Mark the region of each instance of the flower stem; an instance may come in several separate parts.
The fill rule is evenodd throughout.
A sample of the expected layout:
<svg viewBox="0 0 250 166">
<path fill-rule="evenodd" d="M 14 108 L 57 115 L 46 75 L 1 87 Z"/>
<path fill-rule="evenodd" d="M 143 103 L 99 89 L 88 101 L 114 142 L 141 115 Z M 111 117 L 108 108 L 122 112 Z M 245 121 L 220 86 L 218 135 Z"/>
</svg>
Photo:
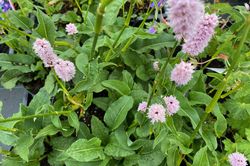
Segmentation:
<svg viewBox="0 0 250 166">
<path fill-rule="evenodd" d="M 81 13 L 82 13 L 82 10 L 79 4 L 78 0 L 75 0 L 75 2 L 77 6 Z"/>
<path fill-rule="evenodd" d="M 161 83 L 163 75 L 164 74 L 168 63 L 170 58 L 172 57 L 178 44 L 177 42 L 176 42 L 171 52 L 168 56 L 165 62 L 161 68 L 158 74 L 157 74 L 153 84 L 153 86 L 147 101 L 148 107 L 151 103 L 151 99 L 152 101 L 153 96 L 158 85 Z"/>
<path fill-rule="evenodd" d="M 116 39 L 112 46 L 112 47 L 109 51 L 105 59 L 105 60 L 107 63 L 110 59 L 111 53 L 112 55 L 112 51 L 115 47 L 116 49 L 116 46 L 120 38 L 125 30 L 129 25 L 131 19 L 131 15 L 132 16 L 135 3 L 135 1 L 134 1 L 130 3 L 130 6 L 128 14 L 123 27 Z"/>
<path fill-rule="evenodd" d="M 0 119 L 0 123 L 4 123 L 12 121 L 16 121 L 30 119 L 42 117 L 51 116 L 62 115 L 69 114 L 73 111 L 63 111 L 57 112 L 59 111 L 55 111 L 53 112 L 47 113 L 34 115 L 30 115 L 21 117 L 15 117 L 3 119 Z"/>
<path fill-rule="evenodd" d="M 61 79 L 60 81 L 56 74 L 54 70 L 53 70 L 55 78 L 58 83 L 61 87 L 63 91 L 63 92 L 66 96 L 69 102 L 71 102 L 71 103 L 80 107 L 83 109 L 83 105 L 82 105 L 79 103 L 75 101 L 74 100 L 73 98 L 68 91 L 64 85 L 61 81 Z"/>
<path fill-rule="evenodd" d="M 150 9 L 149 11 L 149 8 L 142 22 L 136 31 L 129 39 L 128 41 L 122 49 L 122 52 L 125 52 L 131 44 L 136 37 L 134 34 L 136 34 L 136 33 L 140 31 L 140 30 L 144 25 L 147 19 L 150 15 L 154 9 L 154 8 Z"/>
<path fill-rule="evenodd" d="M 95 25 L 94 31 L 95 29 L 95 34 L 92 46 L 91 53 L 91 57 L 90 57 L 91 59 L 95 57 L 94 56 L 95 50 L 99 35 L 102 29 L 103 16 L 104 16 L 106 6 L 113 1 L 111 0 L 107 0 L 105 1 L 106 0 L 102 1 L 101 2 L 98 7 L 97 9 L 97 13 Z"/>
</svg>

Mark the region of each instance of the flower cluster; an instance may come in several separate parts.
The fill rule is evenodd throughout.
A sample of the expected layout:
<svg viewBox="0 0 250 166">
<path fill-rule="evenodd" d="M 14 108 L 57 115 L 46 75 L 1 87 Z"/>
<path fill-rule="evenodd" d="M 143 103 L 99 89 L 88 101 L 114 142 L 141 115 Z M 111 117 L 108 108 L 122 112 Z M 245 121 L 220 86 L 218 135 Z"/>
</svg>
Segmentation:
<svg viewBox="0 0 250 166">
<path fill-rule="evenodd" d="M 204 9 L 204 5 L 201 1 L 197 0 L 168 0 L 169 10 L 169 19 L 170 25 L 173 29 L 176 39 L 179 40 L 184 39 L 185 43 L 183 45 L 182 51 L 192 56 L 196 56 L 200 53 L 204 51 L 208 44 L 214 34 L 214 30 L 218 23 L 218 17 L 214 14 L 210 15 L 205 13 Z"/>
<path fill-rule="evenodd" d="M 34 51 L 37 55 L 43 62 L 46 68 L 47 67 L 54 67 L 55 71 L 59 78 L 63 80 L 64 81 L 69 81 L 74 78 L 75 72 L 75 67 L 73 63 L 69 61 L 65 61 L 61 59 L 55 54 L 51 45 L 46 39 L 40 39 L 38 38 L 33 44 L 33 49 Z"/>
<path fill-rule="evenodd" d="M 195 35 L 187 40 L 183 45 L 183 49 L 182 47 L 184 53 L 187 53 L 193 56 L 197 56 L 199 53 L 203 52 L 204 48 L 207 47 L 208 44 L 214 34 L 214 30 L 218 23 L 218 18 L 215 14 L 209 15 L 208 14 L 204 16 L 204 18 L 200 23 L 195 34 Z"/>
<path fill-rule="evenodd" d="M 166 108 L 161 104 L 152 104 L 148 109 L 147 117 L 148 117 L 153 124 L 156 122 L 165 122 L 166 118 L 166 115 L 171 116 L 178 112 L 179 108 L 180 110 L 179 102 L 175 97 L 171 95 L 172 96 L 167 96 L 163 97 L 163 99 L 165 102 Z M 144 101 L 140 103 L 138 107 L 138 111 L 145 112 L 146 112 L 147 108 L 148 107 L 147 102 Z"/>
<path fill-rule="evenodd" d="M 177 85 L 178 86 L 185 85 L 192 79 L 192 75 L 194 72 L 194 68 L 191 63 L 186 63 L 188 62 L 181 61 L 181 63 L 175 65 L 175 66 L 171 73 L 171 81 L 174 81 Z"/>
<path fill-rule="evenodd" d="M 78 33 L 77 27 L 74 25 L 76 24 L 70 23 L 68 25 L 67 23 L 65 30 L 66 28 L 66 32 L 69 34 L 67 35 L 73 35 Z"/>
<path fill-rule="evenodd" d="M 169 14 L 169 21 L 170 25 L 173 29 L 174 33 L 177 40 L 181 40 L 182 38 L 187 39 L 193 36 L 193 34 L 196 30 L 196 29 L 204 14 L 204 5 L 198 0 L 168 0 L 169 11 L 168 16 Z"/>
<path fill-rule="evenodd" d="M 53 67 L 54 64 L 53 64 L 57 59 L 58 58 L 56 54 L 53 51 L 53 47 L 52 49 L 50 42 L 45 39 L 36 39 L 36 40 L 33 44 L 33 49 L 34 51 L 43 62 L 46 68 L 47 67 Z"/>
<path fill-rule="evenodd" d="M 231 154 L 228 156 L 229 161 L 231 165 L 232 166 L 247 166 L 247 160 L 245 156 L 243 156 L 245 155 L 238 152 L 236 152 Z"/>
</svg>

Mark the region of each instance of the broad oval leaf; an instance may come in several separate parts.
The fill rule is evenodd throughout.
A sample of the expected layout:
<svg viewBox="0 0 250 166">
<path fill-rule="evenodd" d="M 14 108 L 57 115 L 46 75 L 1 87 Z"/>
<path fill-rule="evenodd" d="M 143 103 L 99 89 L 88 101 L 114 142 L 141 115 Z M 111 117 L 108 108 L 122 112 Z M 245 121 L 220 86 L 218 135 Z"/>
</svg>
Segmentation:
<svg viewBox="0 0 250 166">
<path fill-rule="evenodd" d="M 51 45 L 52 43 L 52 46 L 55 40 L 56 28 L 51 18 L 42 12 L 43 11 L 38 10 L 37 13 L 37 18 L 39 23 L 37 28 L 36 31 L 41 37 L 45 38 L 50 41 Z"/>
<path fill-rule="evenodd" d="M 77 161 L 82 162 L 86 162 L 93 161 L 99 159 L 103 159 L 105 158 L 103 150 L 103 147 L 101 147 L 101 140 L 98 138 L 95 137 L 89 140 L 84 139 L 80 139 L 75 142 L 66 150 L 66 154 Z"/>
<path fill-rule="evenodd" d="M 121 81 L 117 80 L 106 80 L 102 82 L 102 85 L 107 88 L 114 90 L 120 94 L 122 95 L 126 95 L 130 94 L 130 90 L 131 91 L 127 84 Z"/>
<path fill-rule="evenodd" d="M 119 127 L 121 124 L 125 119 L 129 110 L 133 107 L 134 100 L 133 99 L 131 96 L 123 96 L 111 104 L 106 113 L 104 117 L 104 120 L 107 125 L 113 130 Z"/>
<path fill-rule="evenodd" d="M 207 147 L 204 147 L 202 148 L 198 151 L 194 157 L 193 165 L 191 166 L 210 166 L 207 154 Z"/>
</svg>

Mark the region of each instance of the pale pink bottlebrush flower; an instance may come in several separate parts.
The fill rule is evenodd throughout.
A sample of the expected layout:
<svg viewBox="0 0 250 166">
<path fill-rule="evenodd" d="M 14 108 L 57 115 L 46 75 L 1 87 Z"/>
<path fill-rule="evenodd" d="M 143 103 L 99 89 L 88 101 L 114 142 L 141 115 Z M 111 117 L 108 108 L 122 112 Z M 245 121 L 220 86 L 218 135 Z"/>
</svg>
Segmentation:
<svg viewBox="0 0 250 166">
<path fill-rule="evenodd" d="M 69 34 L 67 35 L 73 35 L 78 33 L 77 27 L 74 25 L 76 24 L 70 23 L 68 25 L 67 23 L 65 30 L 66 28 L 66 32 Z"/>
<path fill-rule="evenodd" d="M 245 155 L 238 152 L 236 152 L 231 154 L 228 156 L 229 161 L 231 165 L 232 166 L 247 166 L 247 160 L 245 156 L 243 156 Z"/>
<path fill-rule="evenodd" d="M 141 102 L 138 107 L 138 111 L 145 112 L 146 112 L 147 106 L 147 102 L 143 101 L 145 102 Z"/>
<path fill-rule="evenodd" d="M 166 96 L 162 99 L 164 100 L 167 107 L 167 114 L 171 116 L 176 113 L 177 113 L 180 108 L 179 101 L 175 98 L 177 97 L 175 97 L 171 95 L 172 96 Z"/>
<path fill-rule="evenodd" d="M 76 70 L 75 71 L 75 66 L 72 62 L 68 61 L 65 61 L 61 59 L 58 59 L 54 66 L 55 71 L 59 78 L 66 82 L 72 80 L 74 78 Z"/>
<path fill-rule="evenodd" d="M 165 122 L 166 118 L 165 120 L 165 108 L 160 104 L 154 104 L 150 106 L 149 109 L 148 113 L 147 115 L 149 119 L 150 119 L 153 124 L 156 122 Z"/>
<path fill-rule="evenodd" d="M 175 34 L 175 36 L 177 40 L 181 40 L 182 38 L 187 39 L 192 36 L 193 36 L 194 31 L 195 32 L 198 25 L 204 15 L 204 4 L 199 0 L 168 0 L 169 12 L 169 23 L 171 27 L 172 27 Z"/>
<path fill-rule="evenodd" d="M 200 23 L 195 34 L 192 37 L 185 41 L 185 42 L 182 47 L 182 51 L 192 56 L 196 56 L 204 51 L 204 50 L 208 45 L 209 42 L 214 34 L 215 30 L 215 28 L 218 24 L 218 18 L 215 14 L 211 14 L 211 15 L 206 14 L 204 17 L 204 18 Z"/>
<path fill-rule="evenodd" d="M 181 63 L 175 65 L 175 66 L 171 73 L 171 81 L 174 81 L 178 86 L 185 85 L 192 79 L 192 75 L 194 72 L 194 68 L 191 63 L 186 62 L 182 61 L 181 62 Z"/>
<path fill-rule="evenodd" d="M 46 68 L 47 67 L 53 67 L 53 63 L 58 59 L 57 55 L 53 52 L 53 47 L 52 49 L 50 42 L 45 39 L 40 39 L 38 38 L 33 44 L 33 49 L 34 51 L 43 62 Z"/>
</svg>

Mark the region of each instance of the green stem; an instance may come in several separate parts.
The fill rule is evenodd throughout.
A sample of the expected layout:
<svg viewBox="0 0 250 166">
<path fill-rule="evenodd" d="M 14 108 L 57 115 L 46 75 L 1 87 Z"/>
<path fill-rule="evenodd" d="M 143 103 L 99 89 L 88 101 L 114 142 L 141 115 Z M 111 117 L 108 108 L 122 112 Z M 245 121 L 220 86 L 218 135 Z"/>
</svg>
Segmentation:
<svg viewBox="0 0 250 166">
<path fill-rule="evenodd" d="M 62 111 L 58 112 L 56 111 L 54 112 L 46 113 L 42 114 L 32 115 L 20 117 L 15 117 L 4 119 L 0 119 L 0 123 L 4 123 L 12 121 L 26 120 L 29 119 L 38 118 L 47 116 L 51 116 L 62 115 L 69 114 L 73 111 Z"/>
<path fill-rule="evenodd" d="M 226 75 L 220 84 L 219 83 L 218 89 L 212 100 L 208 105 L 205 110 L 205 112 L 199 122 L 195 129 L 190 138 L 189 145 L 191 145 L 196 135 L 199 131 L 200 128 L 205 121 L 209 114 L 210 113 L 213 111 L 215 106 L 220 98 L 225 87 L 227 82 L 228 78 L 233 71 L 238 67 L 239 60 L 241 56 L 240 56 L 242 48 L 243 48 L 244 44 L 246 41 L 250 28 L 250 17 L 249 15 L 246 21 L 246 24 L 247 26 L 244 32 L 244 35 L 240 43 L 236 53 L 234 57 L 234 60 Z"/>
<path fill-rule="evenodd" d="M 243 86 L 244 84 L 242 84 L 242 83 L 238 85 L 234 88 L 226 93 L 222 95 L 221 94 L 221 99 L 222 99 L 230 95 L 235 92 Z"/>
<path fill-rule="evenodd" d="M 144 18 L 142 22 L 137 30 L 134 34 L 135 34 L 139 32 L 140 30 L 144 25 L 147 19 L 150 15 L 154 9 L 153 7 L 150 11 L 148 8 L 148 10 L 145 17 Z M 122 48 L 122 52 L 125 52 L 131 44 L 136 37 L 135 35 L 134 35 L 132 36 L 131 36 L 125 46 Z"/>
<path fill-rule="evenodd" d="M 83 12 L 79 4 L 78 0 L 75 0 L 75 2 L 77 6 L 81 13 Z"/>
<path fill-rule="evenodd" d="M 111 53 L 112 55 L 112 51 L 115 47 L 116 49 L 116 46 L 120 38 L 125 30 L 129 25 L 131 19 L 131 15 L 132 16 L 135 3 L 135 2 L 136 1 L 132 2 L 131 1 L 129 11 L 123 27 L 116 39 L 112 46 L 112 47 L 109 51 L 105 59 L 105 60 L 107 63 L 110 59 Z"/>
<path fill-rule="evenodd" d="M 63 92 L 66 96 L 69 102 L 71 102 L 71 103 L 80 107 L 83 108 L 83 107 L 84 106 L 79 103 L 75 101 L 74 100 L 73 98 L 68 91 L 64 85 L 59 79 L 56 74 L 54 70 L 53 69 L 54 75 L 54 76 L 56 80 L 61 87 L 63 91 Z"/>
<path fill-rule="evenodd" d="M 0 130 L 3 131 L 11 132 L 15 132 L 19 129 L 13 128 L 8 128 L 1 126 L 0 125 Z"/>
<path fill-rule="evenodd" d="M 178 44 L 177 42 L 176 42 L 174 47 L 171 52 L 168 56 L 165 62 L 161 68 L 154 81 L 153 86 L 148 99 L 147 101 L 148 107 L 151 103 L 151 99 L 152 101 L 153 96 L 158 85 L 159 84 L 161 83 L 163 77 L 163 73 L 164 74 L 168 63 L 170 58 L 172 57 L 176 48 Z"/>
<path fill-rule="evenodd" d="M 92 46 L 91 53 L 91 59 L 94 58 L 95 49 L 98 39 L 99 35 L 101 31 L 102 26 L 103 16 L 105 12 L 105 6 L 104 6 L 101 4 L 99 4 L 99 7 L 97 9 L 97 15 L 95 25 L 95 34 Z"/>
</svg>

